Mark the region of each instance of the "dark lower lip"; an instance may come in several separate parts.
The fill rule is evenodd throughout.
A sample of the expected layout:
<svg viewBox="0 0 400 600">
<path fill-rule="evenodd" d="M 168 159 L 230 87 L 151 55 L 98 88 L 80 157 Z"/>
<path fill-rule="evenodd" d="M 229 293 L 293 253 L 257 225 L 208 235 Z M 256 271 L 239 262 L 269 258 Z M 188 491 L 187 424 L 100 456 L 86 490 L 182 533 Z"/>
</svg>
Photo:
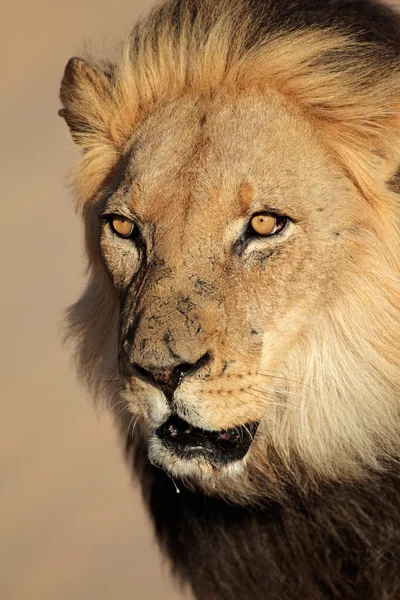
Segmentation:
<svg viewBox="0 0 400 600">
<path fill-rule="evenodd" d="M 211 462 L 217 468 L 239 460 L 243 459 L 250 447 L 256 433 L 259 423 L 255 422 L 224 430 L 216 431 L 208 431 L 192 426 L 178 416 L 172 416 L 155 431 L 156 435 L 169 450 L 179 457 L 187 459 L 201 457 Z"/>
</svg>

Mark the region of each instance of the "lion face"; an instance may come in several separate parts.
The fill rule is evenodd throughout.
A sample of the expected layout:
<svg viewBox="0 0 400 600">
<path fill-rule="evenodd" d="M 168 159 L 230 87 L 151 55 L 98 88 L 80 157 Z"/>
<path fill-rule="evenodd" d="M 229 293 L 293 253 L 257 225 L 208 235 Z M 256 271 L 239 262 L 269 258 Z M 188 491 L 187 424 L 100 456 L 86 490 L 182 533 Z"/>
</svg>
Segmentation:
<svg viewBox="0 0 400 600">
<path fill-rule="evenodd" d="M 297 398 L 286 394 L 287 381 L 282 373 L 294 346 L 308 333 L 330 302 L 350 284 L 351 264 L 360 252 L 359 236 L 368 225 L 369 207 L 323 149 L 313 128 L 273 95 L 266 99 L 244 95 L 207 104 L 183 98 L 160 108 L 140 127 L 131 142 L 125 165 L 114 188 L 89 218 L 102 221 L 97 246 L 120 302 L 118 352 L 124 399 L 143 427 L 151 460 L 176 474 L 207 481 L 216 469 L 234 477 L 245 468 L 249 457 L 262 445 L 279 410 L 296 411 Z M 271 233 L 260 234 L 252 227 L 254 216 L 268 216 Z M 88 227 L 98 228 L 91 220 Z"/>
</svg>

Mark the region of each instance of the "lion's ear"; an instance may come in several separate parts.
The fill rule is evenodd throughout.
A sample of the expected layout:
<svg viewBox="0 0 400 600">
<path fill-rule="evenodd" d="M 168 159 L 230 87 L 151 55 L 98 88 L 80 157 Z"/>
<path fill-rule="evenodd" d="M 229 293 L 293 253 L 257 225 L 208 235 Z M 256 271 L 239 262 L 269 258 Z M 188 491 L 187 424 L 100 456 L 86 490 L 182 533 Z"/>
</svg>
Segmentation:
<svg viewBox="0 0 400 600">
<path fill-rule="evenodd" d="M 109 137 L 110 104 L 112 93 L 112 67 L 106 65 L 90 64 L 80 58 L 70 58 L 66 66 L 60 89 L 60 96 L 63 107 L 59 113 L 65 120 L 70 129 L 74 141 L 85 150 L 90 149 L 96 139 Z"/>
</svg>

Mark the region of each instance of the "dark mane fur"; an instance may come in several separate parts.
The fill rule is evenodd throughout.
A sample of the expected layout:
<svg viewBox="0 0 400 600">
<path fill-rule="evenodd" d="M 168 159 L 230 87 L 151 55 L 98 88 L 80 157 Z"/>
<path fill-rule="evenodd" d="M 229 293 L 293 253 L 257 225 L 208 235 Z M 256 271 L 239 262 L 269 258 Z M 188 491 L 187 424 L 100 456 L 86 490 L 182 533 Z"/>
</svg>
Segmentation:
<svg viewBox="0 0 400 600">
<path fill-rule="evenodd" d="M 394 460 L 385 473 L 373 474 L 365 482 L 325 485 L 316 491 L 303 494 L 293 487 L 287 489 L 284 501 L 265 499 L 263 505 L 258 508 L 233 506 L 216 497 L 208 497 L 176 480 L 180 494 L 164 471 L 149 464 L 144 448 L 138 449 L 131 455 L 131 442 L 128 442 L 128 455 L 142 483 L 145 501 L 154 522 L 159 543 L 172 561 L 173 570 L 183 582 L 190 583 L 197 598 L 204 600 L 306 600 L 393 600 L 400 598 L 400 551 L 399 503 L 400 477 L 398 465 Z"/>
<path fill-rule="evenodd" d="M 252 30 L 252 36 L 249 40 L 249 47 L 263 41 L 268 35 L 278 32 L 284 32 L 314 29 L 334 29 L 351 33 L 361 42 L 370 42 L 380 45 L 383 54 L 389 58 L 400 53 L 400 40 L 399 17 L 389 6 L 372 0 L 251 0 L 245 2 L 240 0 L 232 3 L 246 14 L 251 14 Z M 179 31 L 182 17 L 190 14 L 193 24 L 198 14 L 198 0 L 172 0 L 167 6 L 169 11 L 174 11 L 177 30 Z M 159 26 L 163 25 L 164 12 L 160 10 L 159 15 Z"/>
</svg>

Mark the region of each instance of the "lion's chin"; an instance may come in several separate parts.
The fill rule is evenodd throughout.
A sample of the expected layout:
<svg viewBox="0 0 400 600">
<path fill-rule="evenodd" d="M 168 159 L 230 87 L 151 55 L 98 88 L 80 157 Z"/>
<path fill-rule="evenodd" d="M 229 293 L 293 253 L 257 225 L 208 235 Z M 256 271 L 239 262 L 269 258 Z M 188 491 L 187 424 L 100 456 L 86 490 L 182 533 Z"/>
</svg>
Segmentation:
<svg viewBox="0 0 400 600">
<path fill-rule="evenodd" d="M 149 457 L 150 461 L 166 469 L 173 475 L 179 477 L 191 477 L 197 479 L 209 479 L 216 470 L 222 470 L 233 474 L 242 470 L 242 463 L 254 439 L 259 423 L 254 422 L 220 431 L 209 431 L 194 426 L 174 414 L 156 430 L 149 440 Z"/>
</svg>

